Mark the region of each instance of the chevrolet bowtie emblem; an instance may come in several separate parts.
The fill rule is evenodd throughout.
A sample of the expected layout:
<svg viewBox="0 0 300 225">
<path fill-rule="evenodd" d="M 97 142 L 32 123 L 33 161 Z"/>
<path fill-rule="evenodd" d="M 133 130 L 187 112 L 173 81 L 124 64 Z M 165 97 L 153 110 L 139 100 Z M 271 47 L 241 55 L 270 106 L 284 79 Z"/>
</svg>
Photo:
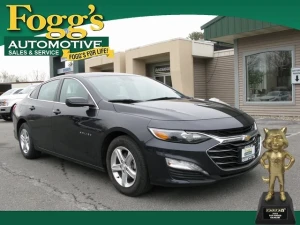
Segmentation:
<svg viewBox="0 0 300 225">
<path fill-rule="evenodd" d="M 244 141 L 248 141 L 252 138 L 248 135 L 243 135 L 243 139 Z"/>
</svg>

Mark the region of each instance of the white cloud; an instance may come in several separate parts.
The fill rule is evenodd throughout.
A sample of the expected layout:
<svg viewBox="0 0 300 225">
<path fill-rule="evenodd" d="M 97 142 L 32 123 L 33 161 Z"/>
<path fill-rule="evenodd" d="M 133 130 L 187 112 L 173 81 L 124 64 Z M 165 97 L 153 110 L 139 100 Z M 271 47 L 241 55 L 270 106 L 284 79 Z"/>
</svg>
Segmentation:
<svg viewBox="0 0 300 225">
<path fill-rule="evenodd" d="M 116 52 L 121 51 L 153 43 L 175 38 L 186 38 L 190 32 L 196 31 L 200 31 L 200 26 L 214 18 L 216 16 L 186 15 L 179 15 L 175 16 L 160 16 L 142 17 L 107 21 L 103 22 L 105 26 L 103 30 L 95 32 L 90 30 L 88 25 L 83 26 L 88 30 L 89 36 L 109 36 L 110 46 Z M 47 74 L 49 74 L 49 57 L 29 56 L 4 56 L 4 49 L 3 45 L 0 49 L 0 71 L 4 70 L 12 74 L 20 76 L 26 76 L 33 70 L 38 70 Z"/>
</svg>

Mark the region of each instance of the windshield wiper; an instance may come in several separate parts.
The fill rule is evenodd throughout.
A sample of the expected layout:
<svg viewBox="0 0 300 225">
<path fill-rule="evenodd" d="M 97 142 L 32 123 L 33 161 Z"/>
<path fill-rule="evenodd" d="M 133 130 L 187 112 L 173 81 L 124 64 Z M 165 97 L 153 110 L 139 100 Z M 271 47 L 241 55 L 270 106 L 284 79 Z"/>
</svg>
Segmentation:
<svg viewBox="0 0 300 225">
<path fill-rule="evenodd" d="M 150 101 L 163 100 L 176 99 L 180 99 L 182 98 L 174 97 L 162 97 L 160 98 L 150 99 L 146 101 Z"/>
<path fill-rule="evenodd" d="M 141 102 L 140 100 L 128 99 L 117 99 L 113 100 L 109 100 L 109 102 L 116 103 L 129 103 L 127 104 Z"/>
</svg>

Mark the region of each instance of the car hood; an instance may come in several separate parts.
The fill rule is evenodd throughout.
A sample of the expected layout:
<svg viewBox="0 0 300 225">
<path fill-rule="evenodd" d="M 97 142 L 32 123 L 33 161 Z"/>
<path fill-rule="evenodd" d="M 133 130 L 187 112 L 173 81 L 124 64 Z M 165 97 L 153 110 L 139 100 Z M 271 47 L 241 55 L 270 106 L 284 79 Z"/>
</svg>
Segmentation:
<svg viewBox="0 0 300 225">
<path fill-rule="evenodd" d="M 0 99 L 23 99 L 28 95 L 26 94 L 14 94 L 16 95 L 12 95 L 0 96 Z"/>
<path fill-rule="evenodd" d="M 173 100 L 149 101 L 130 104 L 114 103 L 114 106 L 117 112 L 122 113 L 134 114 L 138 116 L 145 117 L 157 120 L 198 120 L 217 119 L 235 117 L 245 113 L 237 109 L 224 104 L 214 102 L 210 101 L 205 101 L 194 99 L 175 99 Z"/>
</svg>

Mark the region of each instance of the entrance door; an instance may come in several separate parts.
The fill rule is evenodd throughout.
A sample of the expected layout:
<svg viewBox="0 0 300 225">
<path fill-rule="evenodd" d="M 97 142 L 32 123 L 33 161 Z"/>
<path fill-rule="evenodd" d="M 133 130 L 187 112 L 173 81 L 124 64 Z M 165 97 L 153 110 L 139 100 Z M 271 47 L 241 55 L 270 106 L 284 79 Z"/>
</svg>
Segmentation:
<svg viewBox="0 0 300 225">
<path fill-rule="evenodd" d="M 171 87 L 172 87 L 171 75 L 167 74 L 169 75 L 163 75 L 155 76 L 155 79 Z"/>
<path fill-rule="evenodd" d="M 156 80 L 161 82 L 171 87 L 172 87 L 172 83 L 170 71 L 170 65 L 168 64 L 164 65 L 158 65 L 154 66 L 154 75 L 153 75 Z"/>
</svg>

